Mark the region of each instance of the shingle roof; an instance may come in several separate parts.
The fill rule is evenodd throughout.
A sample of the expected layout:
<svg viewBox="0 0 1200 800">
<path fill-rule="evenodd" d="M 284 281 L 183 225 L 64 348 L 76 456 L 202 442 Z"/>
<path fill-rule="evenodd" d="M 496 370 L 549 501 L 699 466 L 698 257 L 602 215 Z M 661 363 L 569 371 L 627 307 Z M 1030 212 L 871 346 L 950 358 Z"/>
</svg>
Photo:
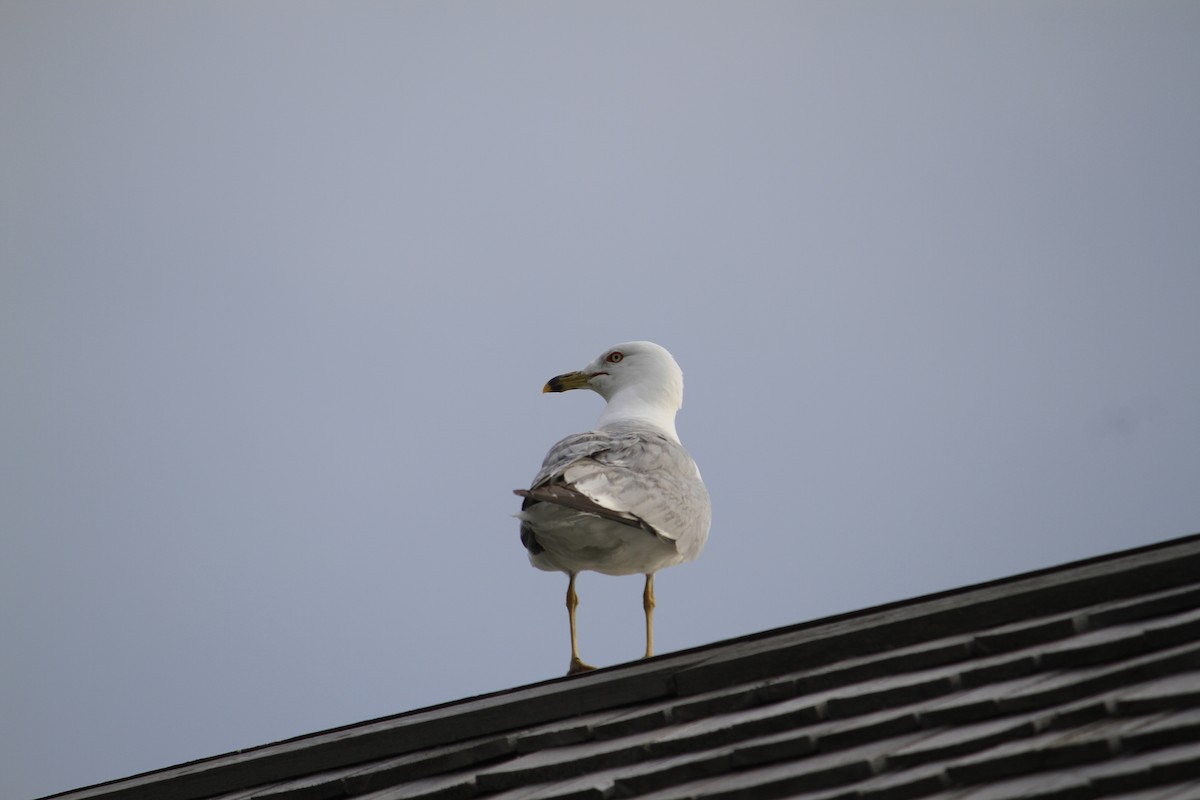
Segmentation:
<svg viewBox="0 0 1200 800">
<path fill-rule="evenodd" d="M 1114 555 L 719 643 L 710 646 L 340 728 L 59 795 L 70 800 L 198 800 L 296 800 L 436 798 L 659 798 L 958 799 L 1125 797 L 1146 800 L 1200 798 L 1200 535 Z"/>
</svg>

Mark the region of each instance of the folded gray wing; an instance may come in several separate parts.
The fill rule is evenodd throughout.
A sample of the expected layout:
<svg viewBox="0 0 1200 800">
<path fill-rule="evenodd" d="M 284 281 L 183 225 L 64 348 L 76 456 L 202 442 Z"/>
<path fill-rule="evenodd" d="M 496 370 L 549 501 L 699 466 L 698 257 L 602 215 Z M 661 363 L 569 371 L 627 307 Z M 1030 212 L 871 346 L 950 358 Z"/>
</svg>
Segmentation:
<svg viewBox="0 0 1200 800">
<path fill-rule="evenodd" d="M 548 482 L 529 490 L 514 490 L 514 493 L 526 499 L 522 507 L 522 511 L 537 502 L 548 502 L 578 511 L 593 514 L 623 524 L 643 529 L 652 534 L 658 534 L 653 528 L 635 515 L 625 512 L 616 511 L 596 503 L 584 494 L 568 484 Z"/>
<path fill-rule="evenodd" d="M 529 491 L 517 491 L 524 497 L 526 506 L 537 501 L 552 502 L 633 525 L 640 525 L 665 538 L 676 541 L 682 551 L 701 546 L 707 535 L 710 517 L 709 498 L 694 461 L 678 443 L 657 432 L 633 429 L 590 431 L 567 437 L 551 448 Z M 588 503 L 608 511 L 603 513 Z"/>
</svg>

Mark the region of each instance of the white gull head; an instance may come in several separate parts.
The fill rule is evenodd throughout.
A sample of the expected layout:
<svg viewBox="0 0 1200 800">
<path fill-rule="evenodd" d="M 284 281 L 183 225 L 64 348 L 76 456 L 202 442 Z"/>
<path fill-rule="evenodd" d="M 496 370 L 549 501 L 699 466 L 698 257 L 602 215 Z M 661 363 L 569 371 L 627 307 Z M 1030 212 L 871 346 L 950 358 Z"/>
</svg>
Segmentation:
<svg viewBox="0 0 1200 800">
<path fill-rule="evenodd" d="M 670 353 L 664 348 L 647 340 L 614 345 L 581 370 L 552 378 L 543 389 L 547 392 L 558 392 L 582 388 L 592 389 L 606 399 L 607 405 L 597 421 L 597 430 L 620 425 L 636 424 L 657 429 L 679 443 L 675 427 L 675 414 L 682 407 L 683 387 L 682 371 Z"/>
</svg>

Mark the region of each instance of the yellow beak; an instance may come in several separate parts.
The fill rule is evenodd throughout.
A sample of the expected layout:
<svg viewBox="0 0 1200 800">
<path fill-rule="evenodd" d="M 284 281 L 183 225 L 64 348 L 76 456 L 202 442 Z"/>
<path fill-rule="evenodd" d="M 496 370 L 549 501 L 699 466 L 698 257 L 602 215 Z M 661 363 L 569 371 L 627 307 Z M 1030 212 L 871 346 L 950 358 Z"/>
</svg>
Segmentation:
<svg viewBox="0 0 1200 800">
<path fill-rule="evenodd" d="M 562 392 L 574 389 L 588 388 L 590 379 L 594 376 L 587 373 L 579 372 L 569 372 L 552 378 L 547 382 L 543 388 L 543 393 L 554 392 Z"/>
</svg>

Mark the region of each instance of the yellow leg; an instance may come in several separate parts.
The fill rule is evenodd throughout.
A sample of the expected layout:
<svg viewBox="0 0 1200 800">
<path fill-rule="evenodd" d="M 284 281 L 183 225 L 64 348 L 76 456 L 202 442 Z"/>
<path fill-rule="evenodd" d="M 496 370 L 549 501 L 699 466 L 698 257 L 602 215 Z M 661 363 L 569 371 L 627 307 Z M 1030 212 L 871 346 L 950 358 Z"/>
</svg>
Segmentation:
<svg viewBox="0 0 1200 800">
<path fill-rule="evenodd" d="M 653 612 L 656 605 L 654 593 L 654 573 L 646 575 L 645 587 L 643 597 L 643 602 L 646 619 L 646 645 L 645 658 L 649 658 L 653 656 Z"/>
<path fill-rule="evenodd" d="M 576 610 L 579 604 L 578 596 L 575 591 L 576 574 L 570 574 L 566 600 L 569 617 L 571 652 L 571 663 L 567 674 L 571 675 L 590 670 L 596 669 L 581 660 L 578 653 L 576 625 Z"/>
</svg>

